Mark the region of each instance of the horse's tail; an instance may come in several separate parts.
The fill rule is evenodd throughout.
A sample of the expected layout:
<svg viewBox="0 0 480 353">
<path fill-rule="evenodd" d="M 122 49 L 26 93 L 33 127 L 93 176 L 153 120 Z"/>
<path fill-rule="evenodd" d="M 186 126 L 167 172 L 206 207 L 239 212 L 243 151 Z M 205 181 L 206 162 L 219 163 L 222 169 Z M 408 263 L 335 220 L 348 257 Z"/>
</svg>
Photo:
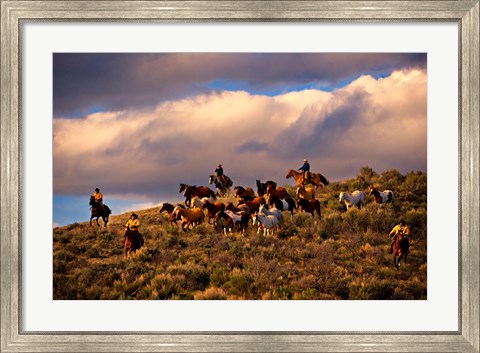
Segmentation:
<svg viewBox="0 0 480 353">
<path fill-rule="evenodd" d="M 319 172 L 319 175 L 321 183 L 325 185 L 325 186 L 329 185 L 329 181 L 321 174 Z"/>
</svg>

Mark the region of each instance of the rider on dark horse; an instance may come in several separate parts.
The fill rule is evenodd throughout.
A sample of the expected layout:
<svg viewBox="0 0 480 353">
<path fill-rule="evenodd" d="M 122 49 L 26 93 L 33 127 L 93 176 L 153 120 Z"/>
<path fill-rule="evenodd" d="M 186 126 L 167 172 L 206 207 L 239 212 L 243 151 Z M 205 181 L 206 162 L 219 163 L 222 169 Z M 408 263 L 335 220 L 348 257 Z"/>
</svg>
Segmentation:
<svg viewBox="0 0 480 353">
<path fill-rule="evenodd" d="M 223 168 L 221 164 L 218 164 L 217 168 L 215 170 L 214 175 L 218 177 L 220 180 L 222 184 L 222 186 L 226 185 L 226 179 L 224 173 Z"/>
<path fill-rule="evenodd" d="M 135 234 L 139 242 L 140 248 L 144 243 L 144 239 L 142 234 L 140 234 L 138 230 L 140 225 L 140 222 L 138 218 L 138 214 L 132 213 L 131 216 L 125 225 L 125 237 L 126 235 L 128 230 L 129 230 Z"/>
<path fill-rule="evenodd" d="M 304 159 L 303 161 L 303 165 L 297 170 L 302 171 L 304 172 L 304 174 L 305 183 L 307 183 L 309 180 L 310 166 L 307 159 Z"/>
<path fill-rule="evenodd" d="M 104 214 L 105 212 L 105 207 L 103 203 L 103 195 L 100 191 L 99 188 L 96 188 L 92 196 L 93 196 L 94 199 L 96 203 L 96 207 L 101 208 Z"/>
</svg>

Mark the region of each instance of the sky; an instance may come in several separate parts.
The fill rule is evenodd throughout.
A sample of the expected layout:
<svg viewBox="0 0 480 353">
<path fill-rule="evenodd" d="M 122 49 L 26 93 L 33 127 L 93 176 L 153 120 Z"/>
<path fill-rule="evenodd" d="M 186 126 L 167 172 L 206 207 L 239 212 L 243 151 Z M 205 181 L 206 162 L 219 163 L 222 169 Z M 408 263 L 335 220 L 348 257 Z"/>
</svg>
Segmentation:
<svg viewBox="0 0 480 353">
<path fill-rule="evenodd" d="M 255 187 L 255 179 L 271 179 L 283 184 L 293 184 L 292 179 L 284 179 L 288 169 L 299 169 L 304 158 L 308 158 L 313 172 L 320 172 L 333 181 L 355 176 L 361 167 L 367 165 L 379 172 L 395 168 L 404 173 L 413 170 L 427 170 L 427 56 L 423 53 L 178 53 L 148 54 L 122 53 L 56 53 L 53 57 L 53 159 L 54 226 L 89 220 L 88 198 L 96 186 L 104 193 L 104 202 L 112 208 L 114 214 L 154 206 L 167 201 L 180 201 L 179 184 L 208 185 L 208 177 L 220 162 L 235 185 Z"/>
</svg>

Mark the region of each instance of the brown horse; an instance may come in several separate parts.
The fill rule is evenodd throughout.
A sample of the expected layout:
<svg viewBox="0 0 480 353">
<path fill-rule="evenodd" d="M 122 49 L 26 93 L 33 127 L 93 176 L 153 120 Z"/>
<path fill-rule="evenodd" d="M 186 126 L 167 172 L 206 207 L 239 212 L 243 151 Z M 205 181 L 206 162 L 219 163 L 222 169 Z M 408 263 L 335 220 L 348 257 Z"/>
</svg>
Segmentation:
<svg viewBox="0 0 480 353">
<path fill-rule="evenodd" d="M 407 261 L 407 255 L 409 254 L 409 250 L 410 246 L 409 237 L 402 232 L 400 231 L 397 235 L 395 241 L 393 244 L 393 246 L 394 264 L 397 270 L 400 266 L 400 262 L 403 258 L 404 263 L 408 262 Z"/>
<path fill-rule="evenodd" d="M 250 214 L 252 214 L 259 211 L 260 205 L 265 203 L 265 201 L 264 199 L 262 203 L 258 197 L 257 199 L 250 201 L 239 201 L 237 208 L 239 208 L 243 205 L 245 205 L 248 207 Z"/>
<path fill-rule="evenodd" d="M 210 197 L 215 200 L 216 199 L 216 195 L 214 191 L 212 191 L 209 187 L 203 186 L 189 186 L 185 184 L 180 184 L 179 193 L 183 193 L 186 199 L 185 203 L 187 207 L 190 207 L 190 203 L 192 198 L 195 197 L 201 198 L 206 197 Z"/>
<path fill-rule="evenodd" d="M 125 231 L 124 238 L 124 250 L 123 254 L 125 258 L 127 258 L 129 254 L 134 253 L 143 246 L 144 242 L 143 236 L 137 231 L 133 231 L 128 226 Z"/>
<path fill-rule="evenodd" d="M 248 187 L 249 188 L 245 188 L 241 186 L 237 186 L 235 187 L 234 188 L 234 195 L 237 199 L 241 199 L 246 201 L 250 201 L 254 199 L 255 198 L 255 194 L 253 189 Z"/>
<path fill-rule="evenodd" d="M 168 203 L 163 203 L 159 211 L 159 213 L 161 213 L 165 211 L 169 214 L 169 221 L 172 225 L 176 225 L 178 227 L 177 221 L 180 220 L 174 213 L 175 208 L 178 207 L 183 208 L 185 207 L 181 205 L 177 206 L 173 206 L 172 204 Z"/>
<path fill-rule="evenodd" d="M 261 182 L 261 180 L 256 180 L 257 192 L 259 196 L 264 196 L 266 192 L 267 188 L 267 187 L 271 186 L 274 188 L 278 187 L 277 186 L 277 183 L 273 181 L 270 180 L 264 183 Z"/>
<path fill-rule="evenodd" d="M 213 219 L 213 224 L 215 224 L 215 216 L 218 212 L 226 210 L 225 209 L 225 205 L 223 202 L 219 202 L 211 203 L 207 200 L 205 200 L 202 205 L 202 209 L 207 209 L 208 224 L 209 223 L 210 225 L 210 220 Z"/>
<path fill-rule="evenodd" d="M 91 210 L 90 225 L 92 225 L 92 219 L 96 218 L 96 222 L 99 227 L 100 225 L 98 221 L 100 217 L 102 218 L 104 222 L 104 226 L 107 227 L 107 224 L 109 220 L 109 216 L 111 212 L 110 208 L 106 205 L 104 205 L 104 209 L 101 208 L 95 200 L 93 196 L 91 196 L 90 199 L 89 205 L 91 206 Z"/>
<path fill-rule="evenodd" d="M 248 214 L 250 214 L 250 208 L 245 204 L 240 204 L 237 206 L 233 206 L 235 205 L 231 202 L 227 202 L 225 205 L 225 210 L 229 210 L 237 213 L 242 211 Z"/>
<path fill-rule="evenodd" d="M 266 196 L 269 197 L 273 196 L 277 197 L 281 199 L 284 199 L 291 196 L 289 194 L 287 191 L 284 187 L 278 187 L 268 186 L 266 192 Z"/>
<path fill-rule="evenodd" d="M 321 218 L 321 214 L 320 203 L 318 200 L 311 200 L 301 199 L 301 198 L 297 200 L 298 204 L 298 211 L 301 212 L 307 212 L 311 214 L 313 218 L 315 217 L 314 212 L 316 211 L 319 217 L 320 218 Z"/>
<path fill-rule="evenodd" d="M 289 169 L 287 174 L 286 177 L 287 179 L 291 177 L 292 177 L 296 180 L 297 186 L 301 186 L 304 187 L 305 185 L 310 183 L 310 184 L 314 185 L 316 191 L 319 187 L 328 186 L 329 182 L 322 174 L 318 173 L 309 172 L 309 179 L 305 181 L 305 176 L 303 172 L 299 172 L 291 169 Z"/>
</svg>

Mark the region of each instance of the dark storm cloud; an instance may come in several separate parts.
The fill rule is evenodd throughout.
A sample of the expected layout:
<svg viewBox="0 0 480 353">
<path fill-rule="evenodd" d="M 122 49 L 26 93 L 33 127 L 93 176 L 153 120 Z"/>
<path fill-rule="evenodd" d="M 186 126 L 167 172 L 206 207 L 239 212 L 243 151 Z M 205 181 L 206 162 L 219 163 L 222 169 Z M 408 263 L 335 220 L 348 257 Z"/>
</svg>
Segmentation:
<svg viewBox="0 0 480 353">
<path fill-rule="evenodd" d="M 286 90 L 314 83 L 327 87 L 333 87 L 363 74 L 380 75 L 387 75 L 396 69 L 416 67 L 423 69 L 426 65 L 426 54 L 373 53 L 301 54 L 292 53 L 274 54 L 225 53 L 217 54 L 190 53 L 168 54 L 138 54 L 128 53 L 116 54 L 56 53 L 53 57 L 53 69 L 54 117 L 74 117 L 97 111 L 105 111 L 131 109 L 145 109 L 166 100 L 172 100 L 222 87 L 216 87 L 215 82 L 227 82 L 229 89 L 241 88 L 251 91 Z"/>
<path fill-rule="evenodd" d="M 237 147 L 237 152 L 241 153 L 244 152 L 259 152 L 264 151 L 268 148 L 268 144 L 260 142 L 256 140 L 250 140 L 242 144 Z"/>
</svg>

